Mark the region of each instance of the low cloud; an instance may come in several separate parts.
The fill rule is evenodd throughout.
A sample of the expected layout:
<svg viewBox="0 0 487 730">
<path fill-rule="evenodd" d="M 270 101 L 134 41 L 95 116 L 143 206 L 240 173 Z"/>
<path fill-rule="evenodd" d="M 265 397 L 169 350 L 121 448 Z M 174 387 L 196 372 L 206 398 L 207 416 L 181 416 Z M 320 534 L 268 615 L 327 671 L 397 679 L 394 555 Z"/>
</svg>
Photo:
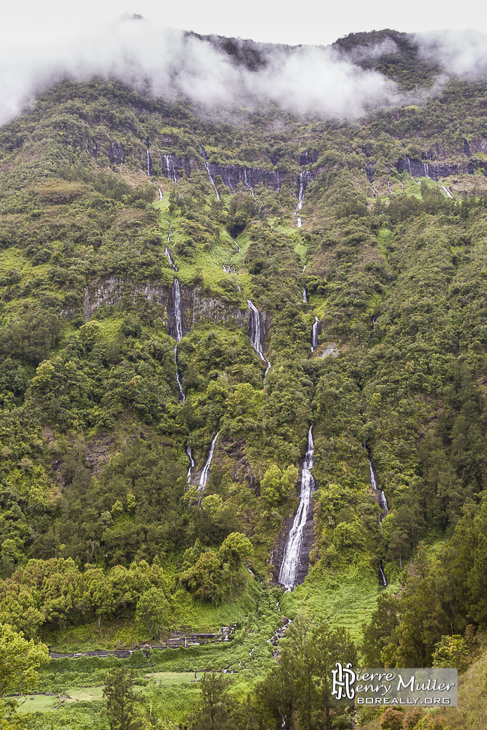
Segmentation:
<svg viewBox="0 0 487 730">
<path fill-rule="evenodd" d="M 271 100 L 290 112 L 313 113 L 325 116 L 351 117 L 361 115 L 369 108 L 398 101 L 395 85 L 377 72 L 362 70 L 330 47 L 299 47 L 287 49 L 281 46 L 260 46 L 266 57 L 266 65 L 255 72 L 231 62 L 231 58 L 209 41 L 172 29 L 157 28 L 144 19 L 127 18 L 111 26 L 77 38 L 57 39 L 49 49 L 47 42 L 9 50 L 3 43 L 0 52 L 0 123 L 4 123 L 16 115 L 41 92 L 66 77 L 83 82 L 94 75 L 122 80 L 136 87 L 143 87 L 148 83 L 153 93 L 172 98 L 182 95 L 202 104 L 232 107 L 251 104 L 258 105 Z"/>
<path fill-rule="evenodd" d="M 418 34 L 414 36 L 419 46 L 420 52 L 423 58 L 437 63 L 446 75 L 456 76 L 470 80 L 486 79 L 487 73 L 487 34 L 471 29 L 461 31 L 445 30 Z"/>
</svg>

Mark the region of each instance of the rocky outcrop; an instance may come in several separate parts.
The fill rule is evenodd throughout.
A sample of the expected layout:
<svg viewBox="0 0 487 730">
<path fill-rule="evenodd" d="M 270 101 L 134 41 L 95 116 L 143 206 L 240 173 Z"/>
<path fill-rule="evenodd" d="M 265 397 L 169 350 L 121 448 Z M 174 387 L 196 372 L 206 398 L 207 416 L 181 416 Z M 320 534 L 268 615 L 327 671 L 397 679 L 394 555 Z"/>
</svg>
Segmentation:
<svg viewBox="0 0 487 730">
<path fill-rule="evenodd" d="M 172 287 L 154 282 L 143 284 L 125 281 L 117 277 L 111 277 L 92 286 L 85 288 L 83 312 L 86 323 L 98 307 L 105 306 L 113 306 L 125 299 L 135 305 L 139 296 L 150 302 L 157 302 L 165 307 L 167 332 L 174 337 L 176 332 L 175 306 Z M 182 334 L 189 332 L 196 324 L 206 322 L 214 324 L 233 325 L 250 333 L 251 313 L 242 300 L 242 309 L 236 304 L 230 304 L 218 297 L 209 295 L 199 287 L 193 288 L 181 285 Z M 261 313 L 263 336 L 267 338 L 271 318 L 265 313 Z"/>
<path fill-rule="evenodd" d="M 367 160 L 365 169 L 366 171 L 367 178 L 370 184 L 371 183 L 372 183 L 374 179 L 375 168 L 375 164 L 368 161 Z"/>
<path fill-rule="evenodd" d="M 448 163 L 428 162 L 406 156 L 405 159 L 399 159 L 396 164 L 396 168 L 400 174 L 405 171 L 410 173 L 413 177 L 427 177 L 436 181 L 440 178 L 461 174 L 473 174 L 477 170 L 481 170 L 485 175 L 487 164 L 478 160 L 474 162 L 472 161 L 464 160 L 454 163 Z"/>
<path fill-rule="evenodd" d="M 121 164 L 125 162 L 125 151 L 122 145 L 115 142 L 110 142 L 108 153 L 108 157 L 110 164 Z"/>
<path fill-rule="evenodd" d="M 189 159 L 182 159 L 170 154 L 161 155 L 162 173 L 165 177 L 177 183 L 183 176 L 185 174 L 189 177 L 191 174 L 191 164 Z"/>
<path fill-rule="evenodd" d="M 302 166 L 312 164 L 317 162 L 319 156 L 317 150 L 311 151 L 307 150 L 301 153 L 300 158 L 299 165 Z"/>
<path fill-rule="evenodd" d="M 283 174 L 277 171 L 267 170 L 260 168 L 250 168 L 234 165 L 220 166 L 214 163 L 207 163 L 209 172 L 213 179 L 220 176 L 224 184 L 233 192 L 235 192 L 239 183 L 241 183 L 248 189 L 254 189 L 257 185 L 261 184 L 267 187 L 271 187 L 274 191 L 280 191 L 284 178 Z"/>
</svg>

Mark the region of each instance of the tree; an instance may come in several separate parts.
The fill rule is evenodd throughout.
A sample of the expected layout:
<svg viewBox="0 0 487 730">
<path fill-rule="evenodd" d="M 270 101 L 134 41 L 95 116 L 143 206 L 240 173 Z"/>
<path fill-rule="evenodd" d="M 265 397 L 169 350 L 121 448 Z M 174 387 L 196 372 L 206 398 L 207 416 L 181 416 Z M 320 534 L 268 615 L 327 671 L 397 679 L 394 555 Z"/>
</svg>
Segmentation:
<svg viewBox="0 0 487 730">
<path fill-rule="evenodd" d="M 291 495 L 299 473 L 297 468 L 293 466 L 289 466 L 283 471 L 274 463 L 265 473 L 261 481 L 261 494 L 266 504 L 272 507 L 277 506 Z"/>
<path fill-rule="evenodd" d="M 220 561 L 215 553 L 211 551 L 207 551 L 200 556 L 195 565 L 191 567 L 182 574 L 180 578 L 181 583 L 186 587 L 198 598 L 202 600 L 217 602 L 220 596 L 221 590 L 221 577 L 222 573 L 221 568 Z"/>
<path fill-rule="evenodd" d="M 153 632 L 158 633 L 167 625 L 167 621 L 169 610 L 169 603 L 163 590 L 152 587 L 144 592 L 138 602 L 136 612 L 136 621 L 140 628 L 146 628 L 150 638 Z"/>
<path fill-rule="evenodd" d="M 23 632 L 16 633 L 10 625 L 1 625 L 0 630 L 0 697 L 13 693 L 23 693 L 37 684 L 37 669 L 44 663 L 48 661 L 48 647 L 42 644 L 35 644 L 33 640 L 28 641 L 23 638 Z"/>
<path fill-rule="evenodd" d="M 21 694 L 26 692 L 36 685 L 38 677 L 37 670 L 42 664 L 48 661 L 48 647 L 42 644 L 34 644 L 33 640 L 28 641 L 23 638 L 22 632 L 17 633 L 11 626 L 4 624 L 0 626 L 0 698 L 13 693 Z M 16 702 L 12 700 L 0 700 L 0 727 L 4 730 L 20 730 L 24 728 L 25 717 L 21 718 L 15 714 Z"/>
<path fill-rule="evenodd" d="M 136 705 L 140 700 L 139 695 L 133 690 L 135 673 L 134 670 L 130 671 L 126 668 L 115 668 L 107 674 L 103 695 L 107 702 L 107 712 L 110 730 L 137 730 L 142 729 L 143 725 L 140 716 L 137 715 L 136 709 Z"/>
<path fill-rule="evenodd" d="M 349 633 L 344 629 L 331 629 L 327 624 L 312 628 L 309 622 L 303 619 L 297 619 L 286 634 L 279 666 L 256 689 L 256 714 L 265 719 L 263 727 L 283 727 L 299 730 L 331 730 L 340 715 L 346 720 L 346 707 L 337 705 L 332 696 L 332 672 L 337 662 L 357 664 L 357 652 Z"/>
<path fill-rule="evenodd" d="M 251 556 L 253 552 L 253 547 L 249 539 L 241 533 L 235 532 L 231 532 L 227 537 L 219 549 L 219 554 L 222 561 L 229 563 L 233 569 L 237 569 L 245 559 Z"/>
<path fill-rule="evenodd" d="M 228 689 L 232 682 L 231 679 L 220 674 L 205 673 L 201 683 L 201 689 L 202 697 L 200 706 L 189 722 L 191 730 L 232 730 L 236 727 L 232 721 L 232 716 L 236 710 L 237 704 L 228 694 Z"/>
</svg>

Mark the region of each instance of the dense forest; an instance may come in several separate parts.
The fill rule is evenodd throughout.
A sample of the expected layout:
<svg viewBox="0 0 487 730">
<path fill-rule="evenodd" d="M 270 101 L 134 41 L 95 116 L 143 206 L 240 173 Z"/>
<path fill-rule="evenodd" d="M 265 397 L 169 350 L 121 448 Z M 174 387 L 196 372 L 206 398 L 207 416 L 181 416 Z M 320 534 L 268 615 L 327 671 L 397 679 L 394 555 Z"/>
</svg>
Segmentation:
<svg viewBox="0 0 487 730">
<path fill-rule="evenodd" d="M 0 653 L 22 646 L 39 670 L 39 693 L 54 692 L 60 701 L 23 716 L 2 705 L 5 727 L 311 729 L 365 727 L 391 729 L 481 727 L 484 720 L 459 713 L 354 712 L 332 704 L 323 678 L 338 659 L 376 667 L 457 667 L 466 675 L 482 655 L 487 625 L 487 177 L 487 82 L 451 77 L 432 92 L 439 66 L 421 56 L 411 36 L 385 31 L 341 38 L 334 52 L 388 78 L 407 98 L 408 104 L 374 108 L 355 119 L 291 113 L 273 102 L 223 112 L 183 97 L 169 100 L 112 78 L 65 79 L 39 95 L 32 105 L 0 129 L 0 449 Z M 196 631 L 217 635 L 223 625 L 231 627 L 233 640 L 143 654 L 137 647 Z M 216 49 L 253 71 L 266 63 L 262 45 L 211 37 Z M 294 578 L 284 581 L 282 567 L 305 488 L 310 494 Z M 44 643 L 60 654 L 103 648 L 134 648 L 131 658 L 45 658 Z M 2 695 L 30 691 L 31 674 L 19 666 L 17 679 L 4 679 Z M 94 687 L 94 696 L 69 705 L 68 689 Z M 121 689 L 127 694 L 129 724 L 116 724 Z M 383 43 L 382 55 L 362 52 Z M 188 683 L 198 671 L 205 674 L 200 683 Z"/>
</svg>

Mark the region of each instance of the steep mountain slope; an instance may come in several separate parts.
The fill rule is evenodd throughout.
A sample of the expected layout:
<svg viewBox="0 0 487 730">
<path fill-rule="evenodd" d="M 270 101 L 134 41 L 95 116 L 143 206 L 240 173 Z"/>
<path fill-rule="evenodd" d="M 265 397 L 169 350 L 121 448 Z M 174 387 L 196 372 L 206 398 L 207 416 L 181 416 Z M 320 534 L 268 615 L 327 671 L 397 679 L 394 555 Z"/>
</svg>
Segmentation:
<svg viewBox="0 0 487 730">
<path fill-rule="evenodd" d="M 244 562 L 264 581 L 276 583 L 300 493 L 304 454 L 314 489 L 302 539 L 295 584 L 312 572 L 297 598 L 329 618 L 328 592 L 349 573 L 368 580 L 372 612 L 380 583 L 397 579 L 420 542 L 451 538 L 465 505 L 478 512 L 486 484 L 485 309 L 487 135 L 484 118 L 486 83 L 451 79 L 440 92 L 430 92 L 439 67 L 421 57 L 410 37 L 388 31 L 339 40 L 336 51 L 398 82 L 403 92 L 414 93 L 403 106 L 372 110 L 361 121 L 290 114 L 274 104 L 219 111 L 181 98 L 171 101 L 134 90 L 116 80 L 64 81 L 40 96 L 32 107 L 0 130 L 0 284 L 2 288 L 1 365 L 1 564 L 0 615 L 30 636 L 47 636 L 69 625 L 132 618 L 146 590 L 162 591 L 167 605 L 162 627 L 190 624 L 188 601 L 219 603 L 247 590 Z M 429 661 L 443 634 L 464 631 L 468 622 L 482 627 L 483 608 L 473 612 L 459 590 L 449 623 L 440 619 L 418 655 L 396 640 L 397 662 Z M 253 73 L 265 64 L 266 48 L 225 39 L 209 40 Z M 374 58 L 362 49 L 383 47 Z"/>
</svg>

